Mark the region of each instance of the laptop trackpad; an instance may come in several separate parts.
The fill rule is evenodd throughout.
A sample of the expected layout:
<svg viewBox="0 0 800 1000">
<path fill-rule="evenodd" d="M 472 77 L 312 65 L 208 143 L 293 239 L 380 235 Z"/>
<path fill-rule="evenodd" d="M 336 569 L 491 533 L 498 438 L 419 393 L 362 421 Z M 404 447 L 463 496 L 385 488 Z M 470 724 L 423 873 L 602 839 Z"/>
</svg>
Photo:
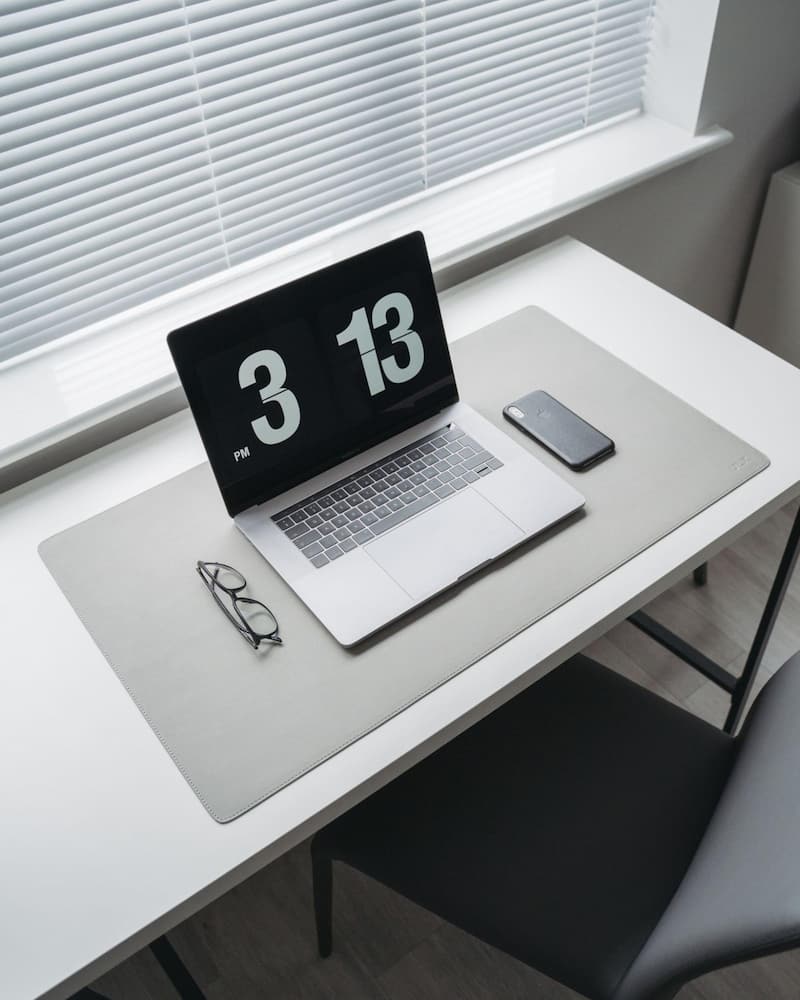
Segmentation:
<svg viewBox="0 0 800 1000">
<path fill-rule="evenodd" d="M 387 534 L 369 543 L 364 549 L 389 575 L 415 599 L 425 598 L 454 583 L 458 578 L 522 540 L 523 532 L 484 498 L 470 489 L 466 489 Z"/>
</svg>

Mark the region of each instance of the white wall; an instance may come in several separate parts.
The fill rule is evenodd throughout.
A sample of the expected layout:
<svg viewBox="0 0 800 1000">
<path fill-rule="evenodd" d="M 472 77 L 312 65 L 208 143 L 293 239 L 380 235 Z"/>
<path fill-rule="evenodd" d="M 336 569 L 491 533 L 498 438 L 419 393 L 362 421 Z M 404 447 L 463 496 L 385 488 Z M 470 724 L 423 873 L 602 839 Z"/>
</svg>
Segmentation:
<svg viewBox="0 0 800 1000">
<path fill-rule="evenodd" d="M 771 172 L 800 158 L 800 0 L 721 0 L 701 114 L 701 125 L 719 124 L 734 132 L 733 143 L 693 163 L 671 171 L 562 220 L 552 226 L 512 242 L 442 276 L 443 287 L 563 235 L 575 236 L 725 323 L 732 325 Z"/>
</svg>

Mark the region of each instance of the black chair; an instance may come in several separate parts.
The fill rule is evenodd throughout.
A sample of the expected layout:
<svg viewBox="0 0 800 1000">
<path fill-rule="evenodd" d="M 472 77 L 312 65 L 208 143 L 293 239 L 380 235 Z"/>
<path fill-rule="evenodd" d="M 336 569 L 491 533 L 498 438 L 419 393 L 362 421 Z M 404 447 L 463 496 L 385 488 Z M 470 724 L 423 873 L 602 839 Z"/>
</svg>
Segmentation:
<svg viewBox="0 0 800 1000">
<path fill-rule="evenodd" d="M 332 860 L 339 860 L 376 879 L 452 923 L 593 1000 L 668 1000 L 689 980 L 711 970 L 800 944 L 800 653 L 766 684 L 738 737 L 729 736 L 583 656 L 577 656 L 324 829 L 312 841 L 315 905 L 320 954 L 332 952 Z"/>
</svg>

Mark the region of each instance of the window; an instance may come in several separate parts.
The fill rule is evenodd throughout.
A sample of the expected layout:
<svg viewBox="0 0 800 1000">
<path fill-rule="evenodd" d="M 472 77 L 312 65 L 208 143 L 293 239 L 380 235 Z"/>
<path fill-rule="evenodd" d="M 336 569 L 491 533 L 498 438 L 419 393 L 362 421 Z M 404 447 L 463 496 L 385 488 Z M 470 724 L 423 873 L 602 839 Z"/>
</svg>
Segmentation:
<svg viewBox="0 0 800 1000">
<path fill-rule="evenodd" d="M 5 85 L 0 101 L 3 124 L 0 169 L 5 205 L 0 224 L 4 296 L 0 308 L 0 360 L 84 328 L 89 324 L 373 209 L 415 196 L 517 154 L 639 109 L 646 70 L 652 0 L 267 0 L 59 0 L 48 4 L 11 4 L 0 18 Z"/>
</svg>

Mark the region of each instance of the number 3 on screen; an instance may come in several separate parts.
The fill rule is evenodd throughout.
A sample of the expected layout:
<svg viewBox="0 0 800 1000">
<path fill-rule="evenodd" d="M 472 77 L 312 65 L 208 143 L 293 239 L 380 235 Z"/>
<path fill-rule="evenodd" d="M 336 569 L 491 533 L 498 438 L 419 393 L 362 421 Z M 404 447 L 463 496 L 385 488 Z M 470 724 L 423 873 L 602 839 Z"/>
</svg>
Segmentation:
<svg viewBox="0 0 800 1000">
<path fill-rule="evenodd" d="M 300 424 L 300 409 L 296 394 L 285 386 L 287 374 L 285 364 L 280 354 L 270 348 L 253 353 L 244 360 L 239 369 L 239 383 L 242 390 L 256 384 L 256 372 L 261 368 L 265 369 L 269 378 L 268 386 L 258 389 L 263 403 L 274 402 L 280 407 L 282 422 L 278 427 L 274 426 L 264 414 L 251 422 L 252 427 L 258 439 L 264 444 L 273 445 L 285 441 L 295 433 Z"/>
<path fill-rule="evenodd" d="M 422 368 L 424 360 L 424 347 L 419 334 L 410 327 L 413 322 L 413 307 L 408 297 L 398 291 L 383 296 L 372 308 L 372 327 L 368 319 L 366 308 L 359 308 L 353 312 L 351 321 L 347 328 L 336 336 L 337 343 L 341 346 L 354 340 L 357 344 L 370 394 L 374 396 L 385 390 L 386 386 L 384 379 L 396 384 L 408 381 L 417 375 Z M 393 344 L 404 344 L 408 353 L 408 362 L 401 366 L 394 355 L 384 358 L 378 358 L 372 328 L 386 325 L 389 310 L 397 312 L 397 324 L 388 331 Z"/>
</svg>

